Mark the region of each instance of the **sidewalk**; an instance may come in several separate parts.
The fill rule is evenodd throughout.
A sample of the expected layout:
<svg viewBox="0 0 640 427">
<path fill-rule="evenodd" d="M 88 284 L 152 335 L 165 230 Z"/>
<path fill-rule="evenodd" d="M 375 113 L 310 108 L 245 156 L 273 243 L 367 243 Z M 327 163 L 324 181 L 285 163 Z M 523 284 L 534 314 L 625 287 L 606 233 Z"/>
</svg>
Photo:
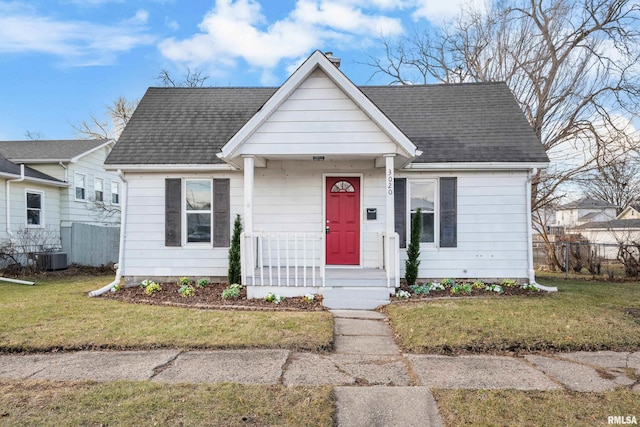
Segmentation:
<svg viewBox="0 0 640 427">
<path fill-rule="evenodd" d="M 581 392 L 610 390 L 624 386 L 640 393 L 640 383 L 629 378 L 627 370 L 632 369 L 640 376 L 640 352 L 626 353 L 605 351 L 564 353 L 551 356 L 528 355 L 523 358 L 500 356 L 447 356 L 402 354 L 396 345 L 384 315 L 377 311 L 333 311 L 335 319 L 335 352 L 323 355 L 282 350 L 181 351 L 175 350 L 92 352 L 85 351 L 70 353 L 22 355 L 0 355 L 0 379 L 93 380 L 97 381 L 132 380 L 147 380 L 165 382 L 230 382 L 254 384 L 313 385 L 332 385 L 336 387 L 338 424 L 342 426 L 410 425 L 437 426 L 442 424 L 430 390 L 434 388 L 549 390 L 563 388 Z"/>
</svg>

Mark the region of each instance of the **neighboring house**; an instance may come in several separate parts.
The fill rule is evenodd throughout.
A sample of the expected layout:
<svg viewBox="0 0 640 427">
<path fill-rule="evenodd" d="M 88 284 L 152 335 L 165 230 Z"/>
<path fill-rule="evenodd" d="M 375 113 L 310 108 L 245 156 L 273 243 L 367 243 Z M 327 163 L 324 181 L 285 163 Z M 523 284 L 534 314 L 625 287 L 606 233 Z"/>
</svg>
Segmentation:
<svg viewBox="0 0 640 427">
<path fill-rule="evenodd" d="M 607 221 L 615 219 L 617 206 L 607 202 L 599 200 L 587 198 L 568 203 L 557 208 L 555 227 L 571 228 L 591 222 L 596 222 Z"/>
<path fill-rule="evenodd" d="M 619 220 L 628 219 L 640 219 L 640 205 L 630 205 L 621 211 L 621 212 L 617 217 L 616 219 L 621 219 Z"/>
<path fill-rule="evenodd" d="M 367 300 L 370 306 L 387 300 L 403 273 L 412 214 L 420 207 L 422 220 L 420 277 L 426 279 L 461 278 L 534 280 L 531 241 L 531 178 L 549 163 L 544 150 L 505 83 L 357 87 L 323 54 L 317 50 L 278 88 L 149 88 L 105 163 L 106 170 L 121 170 L 125 179 L 123 233 L 119 273 L 132 285 L 143 279 L 173 280 L 177 277 L 226 277 L 231 227 L 237 214 L 243 221 L 242 253 L 243 281 L 251 298 L 273 291 L 288 296 L 320 291 L 329 307 L 353 306 L 355 300 Z M 361 294 L 338 293 L 345 288 L 366 290 Z"/>
<path fill-rule="evenodd" d="M 40 234 L 47 234 L 47 240 L 52 242 L 42 246 L 61 246 L 68 256 L 68 262 L 75 262 L 88 265 L 98 265 L 117 260 L 118 245 L 117 230 L 103 230 L 97 227 L 92 229 L 88 226 L 118 227 L 120 220 L 120 196 L 122 184 L 117 173 L 104 171 L 104 161 L 116 142 L 112 140 L 28 140 L 26 141 L 0 141 L 0 155 L 7 159 L 14 165 L 25 165 L 25 174 L 37 172 L 46 178 L 47 188 L 35 188 L 44 202 L 37 227 L 41 230 Z M 15 195 L 16 200 L 10 213 L 12 217 L 10 234 L 22 228 L 36 226 L 26 222 L 24 212 L 19 212 L 20 200 L 26 197 Z M 15 189 L 19 188 L 16 183 L 9 183 Z M 56 184 L 51 187 L 51 181 Z M 36 200 L 33 195 L 30 200 Z"/>
</svg>

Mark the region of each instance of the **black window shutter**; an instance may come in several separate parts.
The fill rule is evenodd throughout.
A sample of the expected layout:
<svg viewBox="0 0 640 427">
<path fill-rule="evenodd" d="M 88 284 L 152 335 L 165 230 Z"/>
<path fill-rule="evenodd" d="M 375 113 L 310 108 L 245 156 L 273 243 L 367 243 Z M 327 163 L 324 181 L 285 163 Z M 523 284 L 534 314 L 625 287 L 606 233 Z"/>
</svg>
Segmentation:
<svg viewBox="0 0 640 427">
<path fill-rule="evenodd" d="M 165 246 L 182 246 L 182 240 L 181 233 L 182 197 L 181 193 L 182 185 L 182 180 L 179 178 L 175 179 L 165 179 Z"/>
<path fill-rule="evenodd" d="M 440 178 L 440 247 L 457 247 L 457 178 L 454 177 Z"/>
<path fill-rule="evenodd" d="M 398 178 L 394 180 L 394 211 L 395 217 L 394 221 L 395 225 L 395 231 L 399 236 L 399 247 L 404 248 L 406 247 L 406 178 Z"/>
<path fill-rule="evenodd" d="M 213 211 L 214 230 L 213 243 L 214 247 L 230 247 L 230 179 L 213 179 L 213 192 L 214 196 Z"/>
</svg>

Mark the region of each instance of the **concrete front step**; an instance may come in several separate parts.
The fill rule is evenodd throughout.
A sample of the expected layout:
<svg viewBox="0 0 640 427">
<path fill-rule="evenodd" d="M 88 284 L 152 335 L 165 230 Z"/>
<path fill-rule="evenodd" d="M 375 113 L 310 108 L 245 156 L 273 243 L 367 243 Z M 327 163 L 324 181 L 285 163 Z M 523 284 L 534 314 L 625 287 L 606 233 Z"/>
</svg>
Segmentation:
<svg viewBox="0 0 640 427">
<path fill-rule="evenodd" d="M 331 309 L 371 310 L 381 305 L 389 304 L 390 300 L 389 295 L 394 292 L 394 288 L 380 287 L 329 287 L 321 289 L 323 296 L 323 305 Z"/>
</svg>

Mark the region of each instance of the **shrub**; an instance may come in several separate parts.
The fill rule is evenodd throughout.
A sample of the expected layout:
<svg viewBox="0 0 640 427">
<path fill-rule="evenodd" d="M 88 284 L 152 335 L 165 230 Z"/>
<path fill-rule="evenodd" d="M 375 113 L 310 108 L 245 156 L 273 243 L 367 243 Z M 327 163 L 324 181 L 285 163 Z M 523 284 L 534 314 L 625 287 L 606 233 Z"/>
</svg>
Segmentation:
<svg viewBox="0 0 640 427">
<path fill-rule="evenodd" d="M 225 289 L 223 290 L 222 294 L 222 298 L 225 299 L 236 299 L 240 297 L 240 291 L 242 287 L 242 286 L 236 283 L 233 283 Z"/>
<path fill-rule="evenodd" d="M 472 286 L 476 289 L 483 289 L 486 287 L 485 283 L 480 280 L 477 280 L 473 282 Z"/>
<path fill-rule="evenodd" d="M 455 285 L 455 281 L 453 279 L 447 278 L 445 278 L 439 283 L 445 288 L 451 287 Z"/>
<path fill-rule="evenodd" d="M 417 278 L 420 261 L 419 257 L 420 255 L 420 240 L 422 220 L 421 210 L 419 207 L 411 218 L 411 227 L 410 242 L 407 249 L 407 259 L 405 263 L 405 279 L 408 285 L 410 286 L 414 285 Z"/>
<path fill-rule="evenodd" d="M 504 279 L 503 281 L 502 279 L 501 285 L 505 287 L 513 287 L 517 285 L 517 281 L 513 279 Z"/>
<path fill-rule="evenodd" d="M 487 285 L 485 289 L 488 291 L 493 292 L 500 293 L 500 294 L 504 292 L 502 286 L 495 284 L 491 285 Z"/>
<path fill-rule="evenodd" d="M 264 300 L 268 302 L 272 302 L 276 304 L 278 304 L 283 301 L 284 301 L 285 297 L 278 295 L 275 294 L 271 292 L 269 292 L 264 298 Z"/>
<path fill-rule="evenodd" d="M 147 295 L 151 295 L 162 290 L 159 284 L 156 283 L 152 281 L 149 283 L 144 287 L 144 293 Z"/>
<path fill-rule="evenodd" d="M 147 288 L 149 285 L 156 284 L 154 281 L 150 280 L 146 279 L 148 280 L 144 280 L 140 283 L 140 287 L 143 288 Z"/>
<path fill-rule="evenodd" d="M 406 291 L 402 290 L 398 290 L 396 294 L 396 297 L 402 299 L 406 299 L 410 298 L 410 293 Z"/>
<path fill-rule="evenodd" d="M 417 295 L 428 294 L 431 287 L 424 284 L 421 285 L 413 285 L 410 287 L 413 292 Z"/>
<path fill-rule="evenodd" d="M 535 285 L 528 283 L 526 283 L 522 285 L 521 288 L 525 290 L 536 291 L 536 292 L 540 290 L 540 289 L 535 286 Z"/>
<path fill-rule="evenodd" d="M 202 279 L 198 279 L 196 285 L 199 287 L 205 287 L 209 285 L 209 280 L 205 278 L 200 278 Z"/>
<path fill-rule="evenodd" d="M 441 283 L 435 283 L 435 282 L 430 284 L 428 290 L 431 291 L 438 291 L 442 290 L 443 291 L 445 290 L 445 286 Z"/>
<path fill-rule="evenodd" d="M 182 286 L 189 285 L 191 284 L 191 280 L 187 277 L 180 277 L 177 282 L 177 284 Z"/>
<path fill-rule="evenodd" d="M 191 297 L 195 295 L 195 290 L 192 286 L 188 285 L 183 285 L 179 288 L 178 292 L 181 296 L 182 297 L 186 298 L 187 297 Z"/>
<path fill-rule="evenodd" d="M 314 301 L 315 300 L 315 296 L 312 294 L 306 294 L 303 296 L 303 300 L 308 303 L 310 303 Z"/>
<path fill-rule="evenodd" d="M 241 219 L 240 215 L 237 215 L 234 223 L 234 227 L 231 244 L 229 250 L 228 261 L 229 259 L 228 276 L 228 283 L 241 283 L 241 263 L 240 240 L 242 229 Z"/>
</svg>

